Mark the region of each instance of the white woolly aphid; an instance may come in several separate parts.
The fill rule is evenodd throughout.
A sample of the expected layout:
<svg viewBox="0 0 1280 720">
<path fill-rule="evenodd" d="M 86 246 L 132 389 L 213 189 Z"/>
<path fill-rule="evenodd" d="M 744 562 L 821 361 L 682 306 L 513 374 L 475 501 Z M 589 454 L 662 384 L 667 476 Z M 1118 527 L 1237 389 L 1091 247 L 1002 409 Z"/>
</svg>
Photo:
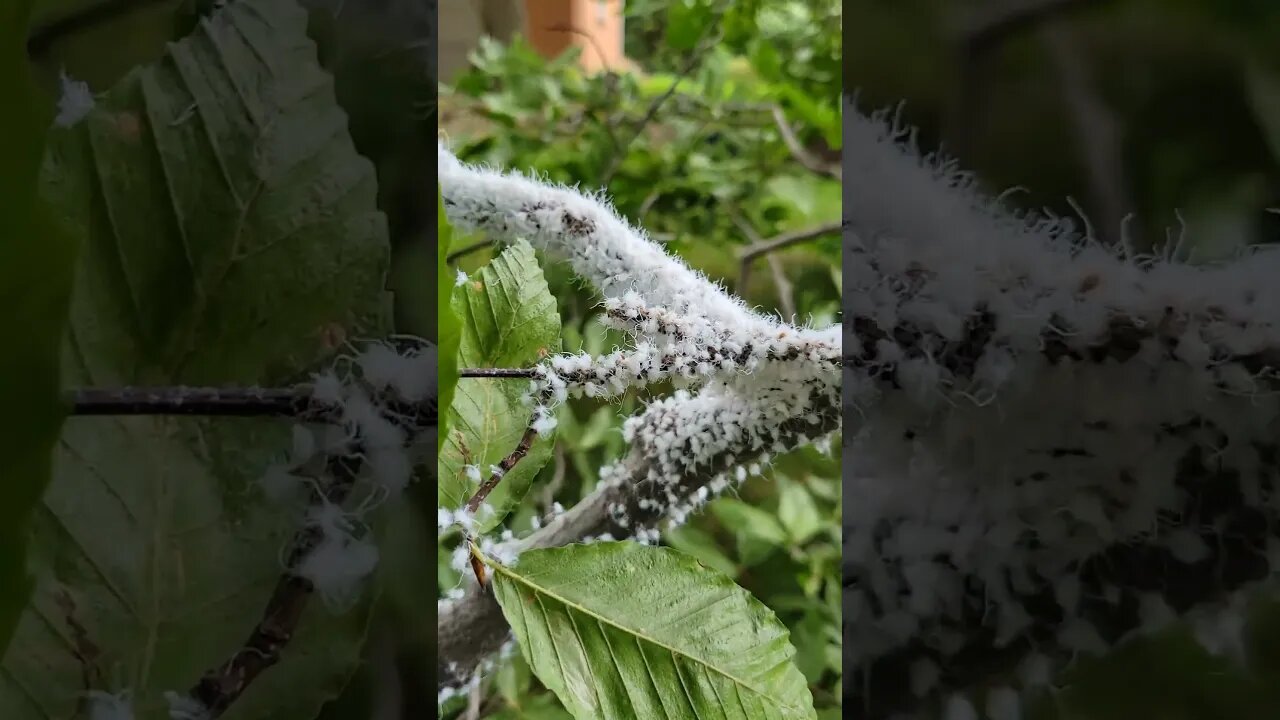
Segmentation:
<svg viewBox="0 0 1280 720">
<path fill-rule="evenodd" d="M 199 701 L 185 694 L 181 694 L 173 691 L 164 691 L 164 697 L 168 705 L 168 713 L 170 720 L 209 720 L 213 717 L 211 711 Z"/>
<path fill-rule="evenodd" d="M 345 388 L 341 379 L 333 371 L 326 371 L 312 375 L 312 397 L 316 402 L 337 407 L 343 403 L 345 396 Z"/>
<path fill-rule="evenodd" d="M 130 691 L 126 690 L 113 694 L 97 690 L 90 690 L 85 693 L 88 698 L 88 714 L 89 720 L 134 720 L 135 716 Z"/>
<path fill-rule="evenodd" d="M 350 608 L 358 598 L 365 580 L 377 566 L 379 556 L 377 548 L 363 533 L 357 536 L 357 527 L 352 515 L 336 504 L 325 501 L 308 510 L 307 524 L 319 529 L 321 537 L 314 547 L 305 555 L 294 570 L 295 574 L 311 582 L 332 611 L 340 612 Z"/>
<path fill-rule="evenodd" d="M 407 402 L 420 402 L 434 395 L 437 387 L 438 351 L 435 345 L 425 345 L 401 353 L 387 343 L 374 342 L 367 345 L 355 359 L 365 381 L 379 390 L 390 389 L 401 399 Z"/>
<path fill-rule="evenodd" d="M 313 432 L 301 424 L 293 426 L 291 430 L 292 446 L 286 461 L 273 463 L 268 466 L 259 480 L 259 484 L 267 498 L 276 503 L 285 503 L 298 499 L 305 479 L 294 474 L 294 470 L 313 459 L 320 450 Z"/>
<path fill-rule="evenodd" d="M 328 607 L 337 613 L 350 608 L 358 598 L 363 589 L 364 580 L 372 573 L 378 564 L 379 554 L 376 546 L 367 540 L 354 538 L 347 535 L 334 535 L 326 534 L 302 560 L 295 571 L 297 575 L 311 582 Z"/>
<path fill-rule="evenodd" d="M 463 163 L 440 142 L 438 156 L 439 181 L 449 219 L 454 226 L 471 231 L 480 230 L 495 238 L 523 237 L 533 245 L 567 258 L 576 273 L 592 282 L 608 298 L 634 289 L 652 305 L 665 306 L 680 314 L 692 308 L 698 313 L 733 325 L 775 325 L 772 320 L 751 312 L 739 301 L 671 255 L 618 215 L 603 196 L 591 196 L 563 186 L 554 185 L 516 171 L 501 172 Z"/>
<path fill-rule="evenodd" d="M 94 96 L 87 83 L 73 79 L 63 70 L 59 76 L 60 92 L 58 100 L 58 112 L 54 120 L 55 125 L 59 127 L 68 128 L 75 125 L 92 111 L 95 106 Z"/>
</svg>

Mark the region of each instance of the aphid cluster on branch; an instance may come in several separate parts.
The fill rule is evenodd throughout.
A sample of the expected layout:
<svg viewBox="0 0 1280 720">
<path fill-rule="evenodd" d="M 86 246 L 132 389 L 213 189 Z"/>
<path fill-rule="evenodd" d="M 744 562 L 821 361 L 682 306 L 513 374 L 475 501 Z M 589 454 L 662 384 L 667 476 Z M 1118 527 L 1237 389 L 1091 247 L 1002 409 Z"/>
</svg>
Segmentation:
<svg viewBox="0 0 1280 720">
<path fill-rule="evenodd" d="M 599 357 L 583 354 L 550 356 L 535 367 L 529 393 L 532 408 L 529 428 L 544 435 L 556 427 L 555 408 L 572 396 L 614 399 L 629 391 L 669 382 L 675 394 L 650 400 L 644 410 L 624 423 L 623 432 L 629 447 L 624 457 L 600 470 L 600 485 L 587 502 L 600 503 L 604 512 L 590 537 L 622 537 L 656 543 L 662 524 L 678 524 L 711 499 L 767 467 L 771 456 L 823 438 L 840 427 L 840 329 L 793 326 L 750 310 L 738 299 L 670 254 L 615 212 L 602 195 L 586 194 L 515 172 L 502 172 L 462 163 L 441 144 L 439 150 L 440 186 L 448 218 L 455 227 L 501 241 L 519 238 L 563 260 L 603 294 L 604 322 L 627 335 L 627 346 Z M 470 676 L 446 658 L 450 651 L 442 647 L 441 687 L 456 686 Z M 494 647 L 466 647 L 469 657 L 480 658 Z M 465 596 L 442 605 L 443 618 L 450 603 L 469 601 Z"/>
</svg>

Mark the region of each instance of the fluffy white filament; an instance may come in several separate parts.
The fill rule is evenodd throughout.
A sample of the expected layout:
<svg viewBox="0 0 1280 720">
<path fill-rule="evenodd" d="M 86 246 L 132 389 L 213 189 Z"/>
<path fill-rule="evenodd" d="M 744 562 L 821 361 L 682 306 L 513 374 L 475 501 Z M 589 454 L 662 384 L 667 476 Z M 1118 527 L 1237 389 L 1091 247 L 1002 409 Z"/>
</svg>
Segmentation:
<svg viewBox="0 0 1280 720">
<path fill-rule="evenodd" d="M 593 283 L 606 297 L 620 297 L 629 291 L 637 292 L 650 306 L 660 306 L 680 315 L 695 315 L 745 329 L 773 328 L 777 321 L 750 311 L 743 303 L 669 253 L 615 212 L 603 194 L 585 194 L 575 189 L 554 185 L 516 171 L 499 171 L 463 163 L 440 142 L 438 149 L 439 181 L 450 223 L 470 231 L 483 231 L 496 239 L 521 237 L 538 247 L 567 258 L 576 273 Z"/>
</svg>

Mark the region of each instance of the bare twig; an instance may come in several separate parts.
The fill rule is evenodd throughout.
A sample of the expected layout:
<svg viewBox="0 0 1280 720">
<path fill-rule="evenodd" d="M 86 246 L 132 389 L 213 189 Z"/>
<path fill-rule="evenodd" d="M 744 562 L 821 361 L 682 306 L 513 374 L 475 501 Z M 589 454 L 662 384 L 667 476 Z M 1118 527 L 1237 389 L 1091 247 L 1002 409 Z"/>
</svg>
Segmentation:
<svg viewBox="0 0 1280 720">
<path fill-rule="evenodd" d="M 455 251 L 448 253 L 446 257 L 446 262 L 451 264 L 463 257 L 472 253 L 491 247 L 495 244 L 494 241 L 485 239 L 465 246 Z"/>
<path fill-rule="evenodd" d="M 118 415 L 193 415 L 250 417 L 255 416 L 287 416 L 296 417 L 315 413 L 309 390 L 301 388 L 268 388 L 127 387 L 115 389 L 89 388 L 76 389 L 70 393 L 71 414 L 83 416 Z"/>
<path fill-rule="evenodd" d="M 804 147 L 787 120 L 784 112 L 780 106 L 774 105 L 771 109 L 772 115 L 781 137 L 791 154 L 801 166 L 815 174 L 840 181 L 842 177 L 842 169 L 839 164 L 827 164 L 816 158 Z"/>
<path fill-rule="evenodd" d="M 793 286 L 790 280 L 787 276 L 781 260 L 777 255 L 769 254 L 766 258 L 779 298 L 779 308 L 784 318 L 789 320 L 794 319 L 796 312 L 794 297 Z"/>
<path fill-rule="evenodd" d="M 313 525 L 295 532 L 286 565 L 288 569 L 281 575 L 261 617 L 241 647 L 223 664 L 207 671 L 196 685 L 189 690 L 188 695 L 206 708 L 210 719 L 221 716 L 243 693 L 258 676 L 279 661 L 282 650 L 291 640 L 314 589 L 310 581 L 295 574 L 294 570 L 321 539 L 321 530 Z M 351 492 L 361 462 L 349 455 L 331 458 L 329 466 L 334 478 L 321 500 L 340 506 Z"/>
<path fill-rule="evenodd" d="M 632 127 L 631 137 L 619 147 L 611 159 L 600 179 L 600 185 L 607 186 L 619 170 L 626 157 L 627 148 L 639 137 L 653 120 L 662 106 L 673 96 L 681 83 L 693 70 L 701 60 L 705 52 L 719 40 L 721 34 L 708 31 L 718 23 L 709 23 L 708 28 L 704 28 L 702 37 L 677 72 L 675 79 L 669 88 L 651 102 L 645 114 Z"/>
<path fill-rule="evenodd" d="M 529 426 L 525 431 L 515 449 L 500 461 L 495 472 L 491 473 L 490 477 L 483 482 L 466 504 L 466 510 L 475 513 L 487 497 L 498 485 L 507 472 L 514 468 L 517 463 L 525 457 L 530 450 L 537 435 L 536 430 Z"/>
<path fill-rule="evenodd" d="M 315 401 L 307 385 L 279 388 L 220 388 L 176 386 L 168 387 L 82 388 L 70 391 L 68 401 L 71 415 L 84 416 L 127 415 L 187 415 L 253 417 L 260 416 L 278 416 L 322 420 L 331 417 L 336 410 L 333 406 Z M 525 368 L 464 368 L 459 371 L 459 377 L 478 379 L 528 379 L 534 377 L 534 370 Z M 409 407 L 392 402 L 396 409 L 420 415 L 435 408 L 435 398 L 430 398 L 419 406 Z"/>
<path fill-rule="evenodd" d="M 988 83 L 982 71 L 986 59 L 1012 36 L 1021 31 L 1033 29 L 1039 24 L 1066 12 L 1086 9 L 1100 4 L 1105 0 L 1004 0 L 998 3 L 990 3 L 980 12 L 973 12 L 962 16 L 956 35 L 957 47 L 956 52 L 957 80 L 954 84 L 952 100 L 955 127 L 952 134 L 953 151 L 961 155 L 973 149 L 976 134 L 982 120 L 981 111 L 986 106 L 985 99 Z"/>
<path fill-rule="evenodd" d="M 745 294 L 751 263 L 759 257 L 767 255 L 781 249 L 840 231 L 842 226 L 841 221 L 834 221 L 811 227 L 784 233 L 768 239 L 760 239 L 758 235 L 742 217 L 736 214 L 731 218 L 751 243 L 739 251 L 740 271 L 736 289 L 739 295 Z"/>
</svg>

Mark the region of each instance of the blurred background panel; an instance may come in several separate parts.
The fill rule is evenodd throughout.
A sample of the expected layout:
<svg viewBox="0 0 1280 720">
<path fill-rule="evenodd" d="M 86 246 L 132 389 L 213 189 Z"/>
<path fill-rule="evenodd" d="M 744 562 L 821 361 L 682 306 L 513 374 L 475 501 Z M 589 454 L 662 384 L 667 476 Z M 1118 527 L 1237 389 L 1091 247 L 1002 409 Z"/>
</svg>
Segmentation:
<svg viewBox="0 0 1280 720">
<path fill-rule="evenodd" d="M 843 68 L 846 88 L 862 113 L 893 107 L 905 125 L 917 127 L 920 147 L 954 157 L 993 194 L 1016 189 L 1006 197 L 1011 206 L 1029 210 L 1047 209 L 1089 224 L 1095 236 L 1109 243 L 1128 242 L 1138 251 L 1162 250 L 1186 234 L 1179 254 L 1191 262 L 1211 261 L 1252 245 L 1280 242 L 1280 178 L 1280 3 L 1258 0 L 858 0 L 846 4 Z M 1280 717 L 1280 610 L 1265 592 L 1250 609 L 1244 637 L 1248 667 L 1204 649 L 1227 636 L 1193 639 L 1185 628 L 1151 641 L 1134 642 L 1101 661 L 1086 661 L 1056 681 L 1059 689 L 1037 707 L 1031 717 L 1082 720 L 1272 720 Z"/>
</svg>

